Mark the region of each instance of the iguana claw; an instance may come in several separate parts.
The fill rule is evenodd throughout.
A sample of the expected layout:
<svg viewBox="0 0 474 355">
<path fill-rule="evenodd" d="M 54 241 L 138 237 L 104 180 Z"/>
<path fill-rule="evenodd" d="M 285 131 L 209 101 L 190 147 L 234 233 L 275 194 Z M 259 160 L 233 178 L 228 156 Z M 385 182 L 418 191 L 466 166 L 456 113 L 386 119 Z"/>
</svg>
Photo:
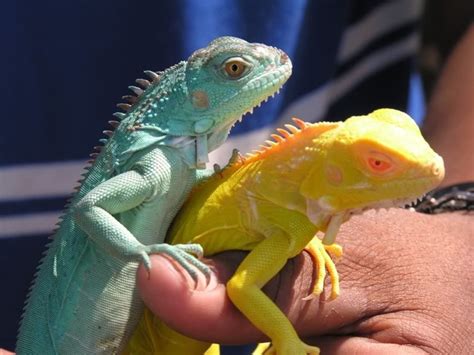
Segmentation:
<svg viewBox="0 0 474 355">
<path fill-rule="evenodd" d="M 180 244 L 176 245 L 162 244 L 153 244 L 155 245 L 146 246 L 145 249 L 144 254 L 142 254 L 142 260 L 147 271 L 151 270 L 151 265 L 149 257 L 149 254 L 161 253 L 169 256 L 179 264 L 191 277 L 196 283 L 198 280 L 198 275 L 195 268 L 202 272 L 208 281 L 211 274 L 211 269 L 205 264 L 192 255 L 190 254 L 194 254 L 200 259 L 203 255 L 203 250 L 201 245 L 197 244 Z"/>
</svg>

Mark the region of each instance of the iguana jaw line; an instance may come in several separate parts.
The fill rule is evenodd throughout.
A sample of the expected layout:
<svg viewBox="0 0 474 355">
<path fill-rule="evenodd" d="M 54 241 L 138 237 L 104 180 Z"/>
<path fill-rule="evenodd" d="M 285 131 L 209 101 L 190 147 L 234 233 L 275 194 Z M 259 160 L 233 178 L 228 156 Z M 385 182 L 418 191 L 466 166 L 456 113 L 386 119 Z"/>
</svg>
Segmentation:
<svg viewBox="0 0 474 355">
<path fill-rule="evenodd" d="M 281 87 L 277 90 L 277 91 L 268 96 L 257 104 L 249 109 L 242 115 L 235 120 L 231 127 L 234 127 L 237 122 L 241 122 L 244 116 L 248 114 L 253 114 L 254 109 L 258 107 L 261 107 L 262 104 L 268 102 L 268 101 L 270 98 L 274 98 L 275 96 L 276 95 L 280 93 Z"/>
<path fill-rule="evenodd" d="M 309 219 L 315 224 L 320 223 L 322 219 L 343 213 L 354 215 L 361 214 L 368 210 L 376 210 L 394 208 L 404 208 L 412 206 L 421 200 L 423 196 L 420 197 L 416 197 L 395 199 L 389 200 L 383 200 L 363 207 L 350 209 L 339 211 L 328 206 L 324 199 L 315 199 L 307 198 L 307 206 L 306 213 Z"/>
<path fill-rule="evenodd" d="M 382 209 L 387 210 L 391 208 L 408 208 L 412 207 L 422 200 L 426 194 L 418 197 L 389 200 L 379 201 L 378 203 L 367 206 L 362 208 L 354 209 L 349 210 L 350 215 L 356 215 L 364 213 L 365 211 L 372 210 L 378 211 Z"/>
<path fill-rule="evenodd" d="M 424 195 L 420 196 L 421 192 L 429 190 L 437 186 L 440 181 L 440 177 L 429 177 L 426 176 L 422 177 L 408 179 L 401 182 L 390 182 L 376 189 L 381 193 L 383 191 L 402 190 L 406 191 L 405 196 L 399 198 L 380 200 L 376 202 L 367 202 L 358 207 L 340 209 L 338 205 L 347 205 L 347 203 L 338 200 L 337 196 L 324 195 L 316 198 L 306 197 L 306 214 L 313 224 L 317 225 L 328 218 L 341 213 L 345 213 L 349 216 L 361 214 L 368 210 L 376 210 L 394 208 L 404 208 L 412 206 L 422 199 Z M 345 193 L 350 194 L 350 189 Z M 366 185 L 364 188 L 368 188 Z"/>
<path fill-rule="evenodd" d="M 341 211 L 337 211 L 327 204 L 327 198 L 323 197 L 318 199 L 307 199 L 307 206 L 306 213 L 311 222 L 316 226 L 320 227 L 322 225 L 326 225 L 326 231 L 324 234 L 323 243 L 327 245 L 333 244 L 338 233 L 341 225 L 355 215 L 359 215 L 368 210 L 373 210 L 377 211 L 381 209 L 398 208 L 402 208 L 409 207 L 417 203 L 422 197 L 403 198 L 391 200 L 384 200 L 361 208 L 349 209 Z"/>
<path fill-rule="evenodd" d="M 371 209 L 376 210 L 394 208 L 402 208 L 411 207 L 423 198 L 424 194 L 420 197 L 420 191 L 425 191 L 430 190 L 438 185 L 441 180 L 439 177 L 422 177 L 418 178 L 409 179 L 402 183 L 389 183 L 383 188 L 387 190 L 396 189 L 402 189 L 407 190 L 406 197 L 382 200 L 375 203 L 367 203 L 365 207 L 351 209 L 349 210 L 351 214 L 359 214 Z"/>
<path fill-rule="evenodd" d="M 263 100 L 259 103 L 245 112 L 238 120 L 240 122 L 242 121 L 243 115 L 249 114 L 253 114 L 253 112 L 254 108 L 259 107 L 261 107 L 262 102 L 263 103 L 265 103 L 271 98 L 269 97 L 274 98 L 275 96 L 276 95 L 280 93 L 281 87 L 278 90 L 269 96 L 268 96 Z M 235 123 L 234 124 L 235 126 Z"/>
</svg>

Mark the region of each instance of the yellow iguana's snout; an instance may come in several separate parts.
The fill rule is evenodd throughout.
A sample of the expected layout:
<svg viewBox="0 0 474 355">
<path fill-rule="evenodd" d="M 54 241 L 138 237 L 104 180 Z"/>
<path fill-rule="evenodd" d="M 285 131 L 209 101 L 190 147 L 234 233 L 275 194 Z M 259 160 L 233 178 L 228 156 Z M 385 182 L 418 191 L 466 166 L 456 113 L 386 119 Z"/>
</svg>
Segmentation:
<svg viewBox="0 0 474 355">
<path fill-rule="evenodd" d="M 355 116 L 350 118 L 337 128 L 326 132 L 313 141 L 318 148 L 312 153 L 324 155 L 302 184 L 301 192 L 313 206 L 314 214 L 318 211 L 327 214 L 333 214 L 344 211 L 357 212 L 370 208 L 384 208 L 402 206 L 412 203 L 420 196 L 439 185 L 444 177 L 444 166 L 443 159 L 433 151 L 421 134 L 415 122 L 405 113 L 391 109 L 380 109 L 366 116 Z"/>
</svg>

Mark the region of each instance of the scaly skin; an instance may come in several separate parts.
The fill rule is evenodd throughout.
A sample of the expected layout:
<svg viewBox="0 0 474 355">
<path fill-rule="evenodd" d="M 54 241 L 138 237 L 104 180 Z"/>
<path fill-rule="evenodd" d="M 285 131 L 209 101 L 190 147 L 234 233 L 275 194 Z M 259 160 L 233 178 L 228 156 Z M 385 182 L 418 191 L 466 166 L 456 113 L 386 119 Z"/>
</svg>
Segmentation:
<svg viewBox="0 0 474 355">
<path fill-rule="evenodd" d="M 225 169 L 197 186 L 174 221 L 168 237 L 172 243 L 200 243 L 206 256 L 228 250 L 251 250 L 227 284 L 228 296 L 237 307 L 252 323 L 269 337 L 272 344 L 265 354 L 318 354 L 318 348 L 303 343 L 287 318 L 260 289 L 281 270 L 289 258 L 294 257 L 304 249 L 308 250 L 315 260 L 318 270 L 313 291 L 307 298 L 315 297 L 322 293 L 326 267 L 330 273 L 333 286 L 332 297 L 337 297 L 339 290 L 337 272 L 328 252 L 341 255 L 343 250 L 334 242 L 340 225 L 352 216 L 368 209 L 401 206 L 409 203 L 439 184 L 444 176 L 443 160 L 427 144 L 413 120 L 401 111 L 382 109 L 365 116 L 354 116 L 344 122 L 311 124 L 295 119 L 298 128 L 288 125 L 288 130 L 283 130 L 257 152 Z M 130 347 L 137 349 L 136 353 L 173 354 L 178 353 L 201 354 L 211 345 L 179 336 L 151 316 L 148 310 L 132 339 Z M 178 336 L 180 349 L 173 348 L 173 338 Z M 322 241 L 314 235 L 319 231 L 325 234 Z M 166 344 L 166 348 L 160 348 L 161 343 Z"/>
<path fill-rule="evenodd" d="M 121 104 L 127 113 L 116 113 L 122 122 L 112 122 L 116 129 L 89 168 L 82 183 L 63 216 L 53 240 L 41 264 L 28 301 L 20 329 L 16 352 L 20 354 L 110 354 L 120 352 L 142 313 L 143 307 L 135 286 L 135 274 L 140 261 L 150 268 L 149 253 L 166 252 L 194 276 L 193 264 L 207 274 L 208 268 L 188 253 L 200 254 L 203 249 L 199 245 L 172 246 L 163 244 L 168 226 L 194 184 L 202 174 L 195 169 L 205 167 L 208 152 L 220 146 L 237 120 L 279 90 L 291 73 L 291 62 L 283 51 L 260 44 L 251 44 L 237 38 L 223 37 L 215 40 L 207 47 L 193 53 L 190 58 L 160 73 L 148 72 L 153 82 L 142 79 L 136 81 L 145 88 L 130 87 L 139 96 L 127 97 L 133 105 Z"/>
</svg>

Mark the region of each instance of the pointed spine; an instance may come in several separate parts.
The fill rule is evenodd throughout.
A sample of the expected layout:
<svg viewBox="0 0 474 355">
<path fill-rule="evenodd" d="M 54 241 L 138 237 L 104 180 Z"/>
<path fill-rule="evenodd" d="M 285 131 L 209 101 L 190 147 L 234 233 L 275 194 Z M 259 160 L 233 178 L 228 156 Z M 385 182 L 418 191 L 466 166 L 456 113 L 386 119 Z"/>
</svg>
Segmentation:
<svg viewBox="0 0 474 355">
<path fill-rule="evenodd" d="M 143 94 L 143 90 L 140 88 L 136 86 L 129 86 L 128 88 L 138 96 L 141 96 L 139 95 Z"/>
<path fill-rule="evenodd" d="M 113 128 L 117 128 L 119 126 L 120 122 L 115 120 L 109 120 L 108 122 Z"/>
<path fill-rule="evenodd" d="M 147 88 L 151 85 L 150 81 L 147 81 L 149 80 L 139 78 L 135 80 L 137 84 L 146 89 Z"/>
<path fill-rule="evenodd" d="M 116 112 L 112 115 L 115 117 L 119 119 L 120 120 L 121 120 L 126 117 L 126 114 L 121 112 Z"/>
<path fill-rule="evenodd" d="M 145 70 L 144 73 L 149 76 L 152 80 L 154 82 L 159 80 L 160 76 L 156 72 L 149 70 Z"/>
<path fill-rule="evenodd" d="M 291 134 L 286 130 L 281 128 L 277 128 L 277 130 L 283 138 L 287 139 L 291 137 Z"/>
<path fill-rule="evenodd" d="M 305 129 L 307 127 L 307 123 L 304 121 L 295 117 L 292 118 L 292 119 L 297 126 L 301 129 Z"/>
<path fill-rule="evenodd" d="M 294 134 L 299 132 L 300 130 L 294 126 L 290 124 L 285 124 L 285 126 L 290 132 Z"/>
<path fill-rule="evenodd" d="M 283 137 L 277 134 L 272 134 L 271 137 L 278 143 L 284 142 L 286 140 Z"/>
<path fill-rule="evenodd" d="M 117 107 L 121 109 L 126 112 L 131 108 L 131 105 L 129 104 L 124 103 L 120 103 L 116 105 L 118 106 Z"/>
<path fill-rule="evenodd" d="M 137 96 L 131 95 L 125 95 L 121 97 L 123 98 L 122 99 L 126 101 L 126 103 L 132 105 L 137 102 L 138 99 Z"/>
</svg>

